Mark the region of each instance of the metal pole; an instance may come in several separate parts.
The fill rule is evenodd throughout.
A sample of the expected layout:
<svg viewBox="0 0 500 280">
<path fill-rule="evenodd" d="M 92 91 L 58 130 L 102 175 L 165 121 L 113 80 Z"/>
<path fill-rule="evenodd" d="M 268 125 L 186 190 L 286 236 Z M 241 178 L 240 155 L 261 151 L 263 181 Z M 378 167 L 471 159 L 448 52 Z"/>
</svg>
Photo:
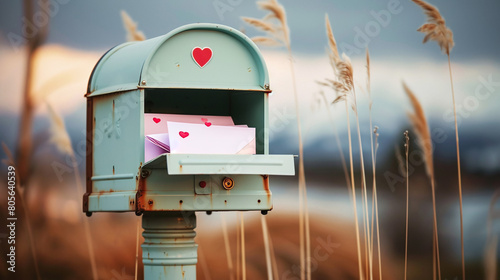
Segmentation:
<svg viewBox="0 0 500 280">
<path fill-rule="evenodd" d="M 144 242 L 141 247 L 143 252 L 142 256 L 144 265 L 144 280 L 158 279 L 171 280 L 196 280 L 197 246 L 194 240 L 196 234 L 194 230 L 196 226 L 196 216 L 194 212 L 144 212 L 142 221 Z"/>
</svg>

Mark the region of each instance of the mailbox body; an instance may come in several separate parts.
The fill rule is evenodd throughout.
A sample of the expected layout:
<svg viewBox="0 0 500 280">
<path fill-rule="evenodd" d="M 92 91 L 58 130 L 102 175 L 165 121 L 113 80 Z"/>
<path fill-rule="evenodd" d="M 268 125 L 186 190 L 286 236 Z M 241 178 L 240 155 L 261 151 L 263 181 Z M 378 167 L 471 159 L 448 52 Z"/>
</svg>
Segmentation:
<svg viewBox="0 0 500 280">
<path fill-rule="evenodd" d="M 96 65 L 89 81 L 87 96 L 87 190 L 83 198 L 83 210 L 88 213 L 102 211 L 214 211 L 237 210 L 272 210 L 272 199 L 269 184 L 269 175 L 294 175 L 293 155 L 269 155 L 268 95 L 270 91 L 266 66 L 261 54 L 253 42 L 240 32 L 226 26 L 211 24 L 191 24 L 177 29 L 163 36 L 140 42 L 125 43 L 108 51 Z M 148 113 L 231 116 L 236 124 L 245 124 L 256 129 L 256 155 L 224 155 L 164 154 L 144 163 L 144 116 Z M 195 47 L 205 48 L 209 47 L 213 53 L 210 61 L 201 67 L 194 59 L 192 52 Z M 233 189 L 227 190 L 222 187 L 222 180 L 226 177 L 232 178 L 235 184 Z"/>
</svg>

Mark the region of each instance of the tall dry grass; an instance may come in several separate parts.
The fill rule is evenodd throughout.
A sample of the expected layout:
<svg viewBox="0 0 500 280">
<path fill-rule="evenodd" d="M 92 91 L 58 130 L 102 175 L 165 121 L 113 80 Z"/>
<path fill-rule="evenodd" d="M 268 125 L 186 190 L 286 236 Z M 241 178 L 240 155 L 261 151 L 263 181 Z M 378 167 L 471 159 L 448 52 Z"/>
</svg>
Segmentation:
<svg viewBox="0 0 500 280">
<path fill-rule="evenodd" d="M 436 256 L 438 278 L 441 279 L 440 261 L 439 252 L 439 242 L 438 235 L 436 203 L 435 194 L 435 176 L 433 163 L 432 146 L 430 131 L 422 106 L 414 94 L 403 81 L 403 87 L 415 112 L 407 114 L 413 126 L 417 138 L 417 142 L 423 153 L 423 159 L 425 163 L 426 173 L 430 180 L 432 193 L 433 215 L 433 243 L 433 256 Z M 433 273 L 434 278 L 435 273 Z"/>
<path fill-rule="evenodd" d="M 380 233 L 380 227 L 378 209 L 378 196 L 377 192 L 376 169 L 376 152 L 378 148 L 378 126 L 373 127 L 372 120 L 372 112 L 373 100 L 371 96 L 371 84 L 370 57 L 368 47 L 366 50 L 366 69 L 367 73 L 366 88 L 368 94 L 369 100 L 369 115 L 370 137 L 371 150 L 372 164 L 372 206 L 371 229 L 370 238 L 371 253 L 370 257 L 373 264 L 373 238 L 374 234 L 373 230 L 374 226 L 374 222 L 376 223 L 377 247 L 378 257 L 379 279 L 382 280 L 382 260 L 381 256 Z M 375 137 L 375 144 L 374 141 L 374 135 Z M 374 219 L 374 214 L 375 216 L 375 222 Z"/>
<path fill-rule="evenodd" d="M 406 215 L 405 222 L 406 220 L 405 239 L 405 255 L 404 276 L 404 280 L 408 279 L 407 278 L 408 258 L 408 239 L 409 211 L 409 174 L 408 170 L 409 148 L 409 133 L 407 129 L 404 134 L 405 138 L 405 142 L 404 146 L 405 150 L 405 154 L 406 164 L 405 163 L 406 170 L 405 174 L 406 174 L 406 207 Z"/>
<path fill-rule="evenodd" d="M 295 71 L 293 63 L 293 59 L 291 47 L 290 34 L 285 9 L 277 0 L 257 1 L 258 8 L 269 12 L 264 18 L 260 19 L 246 17 L 242 17 L 242 20 L 254 27 L 266 33 L 266 36 L 260 36 L 252 38 L 255 43 L 259 43 L 267 45 L 283 45 L 287 48 L 289 59 L 296 114 L 297 118 L 297 124 L 299 148 L 299 228 L 300 250 L 301 279 L 311 279 L 311 263 L 306 260 L 311 260 L 310 238 L 309 215 L 307 201 L 307 193 L 304 164 L 303 140 L 298 96 Z"/>
<path fill-rule="evenodd" d="M 146 39 L 146 38 L 143 32 L 137 29 L 137 23 L 133 21 L 126 11 L 122 10 L 121 13 L 122 20 L 124 27 L 126 31 L 126 39 L 128 42 L 135 41 L 142 41 Z"/>
<path fill-rule="evenodd" d="M 262 215 L 261 216 L 261 222 L 263 233 L 264 246 L 265 248 L 266 264 L 268 280 L 272 280 L 273 278 L 273 271 L 271 257 L 270 246 L 269 237 L 269 233 L 267 225 L 266 216 Z"/>
<path fill-rule="evenodd" d="M 25 48 L 27 53 L 27 61 L 21 112 L 21 119 L 19 127 L 18 142 L 16 149 L 16 161 L 10 152 L 11 164 L 15 165 L 18 173 L 17 187 L 21 202 L 23 213 L 26 219 L 27 225 L 26 225 L 37 279 L 41 279 L 33 233 L 30 220 L 28 207 L 26 201 L 26 193 L 29 189 L 31 173 L 31 166 L 33 151 L 33 124 L 34 110 L 41 104 L 33 92 L 33 84 L 34 68 L 36 53 L 39 48 L 44 42 L 49 32 L 50 17 L 48 17 L 46 23 L 39 26 L 33 36 L 27 37 Z M 80 189 L 80 179 L 79 172 L 70 141 L 61 119 L 49 108 L 53 124 L 51 128 L 52 135 L 51 140 L 61 149 L 63 153 L 72 155 L 71 162 L 74 168 L 76 184 L 77 188 Z M 94 280 L 98 278 L 95 263 L 95 256 L 92 247 L 91 239 L 88 225 L 88 221 L 84 221 L 85 233 L 88 245 L 90 261 Z M 34 1 L 30 0 L 23 0 L 23 10 L 25 18 L 32 18 L 40 11 L 36 11 Z M 50 0 L 41 0 L 38 4 L 38 9 L 46 11 L 49 10 Z M 3 149 L 8 149 L 5 145 Z"/>
<path fill-rule="evenodd" d="M 19 177 L 17 182 L 23 182 L 17 184 L 22 204 L 22 210 L 26 218 L 27 225 L 27 230 L 30 242 L 30 250 L 32 254 L 37 279 L 41 279 L 35 246 L 33 234 L 29 217 L 29 210 L 26 205 L 24 197 L 26 189 L 29 184 L 31 174 L 30 170 L 33 147 L 33 140 L 32 136 L 34 109 L 36 105 L 32 94 L 33 80 L 33 66 L 35 53 L 38 47 L 42 45 L 46 38 L 49 30 L 49 22 L 41 26 L 36 34 L 27 38 L 25 49 L 27 53 L 26 68 L 21 114 L 16 151 L 16 158 L 14 162 Z M 36 14 L 34 1 L 30 0 L 23 0 L 23 10 L 24 18 L 32 18 Z M 50 1 L 44 0 L 40 2 L 40 9 L 47 9 Z"/>
<path fill-rule="evenodd" d="M 227 266 L 229 271 L 230 279 L 230 280 L 234 280 L 235 278 L 235 274 L 234 267 L 232 259 L 230 245 L 229 241 L 229 237 L 226 220 L 224 214 L 222 214 L 221 217 L 222 230 L 224 241 L 224 245 L 226 254 Z"/>
<path fill-rule="evenodd" d="M 463 209 L 462 192 L 461 171 L 459 141 L 458 129 L 456 111 L 456 106 L 451 64 L 450 53 L 454 45 L 453 32 L 447 27 L 444 19 L 436 7 L 421 0 L 411 0 L 422 8 L 427 17 L 427 23 L 423 24 L 417 31 L 424 33 L 425 35 L 423 42 L 424 44 L 429 40 L 437 42 L 441 49 L 447 56 L 452 98 L 454 117 L 456 143 L 457 165 L 458 176 L 459 198 L 460 220 L 461 250 L 462 272 L 462 278 L 465 280 L 465 270 L 464 247 L 463 220 Z"/>
<path fill-rule="evenodd" d="M 240 212 L 240 223 L 241 243 L 241 270 L 242 280 L 246 280 L 246 262 L 245 243 L 245 234 L 244 217 L 243 212 Z"/>
<path fill-rule="evenodd" d="M 356 244 L 358 260 L 358 271 L 360 279 L 364 279 L 363 268 L 362 270 L 361 247 L 357 209 L 355 185 L 352 150 L 352 143 L 350 126 L 349 107 L 349 96 L 353 94 L 354 90 L 353 68 L 349 59 L 345 54 L 341 59 L 338 52 L 336 41 L 334 37 L 330 22 L 327 13 L 325 17 L 326 30 L 329 49 L 329 61 L 333 69 L 335 75 L 335 79 L 327 79 L 326 83 L 339 95 L 333 100 L 332 104 L 342 101 L 344 101 L 346 112 L 346 117 L 348 133 L 349 152 L 349 156 L 351 179 L 350 181 L 351 185 L 356 237 Z"/>
</svg>

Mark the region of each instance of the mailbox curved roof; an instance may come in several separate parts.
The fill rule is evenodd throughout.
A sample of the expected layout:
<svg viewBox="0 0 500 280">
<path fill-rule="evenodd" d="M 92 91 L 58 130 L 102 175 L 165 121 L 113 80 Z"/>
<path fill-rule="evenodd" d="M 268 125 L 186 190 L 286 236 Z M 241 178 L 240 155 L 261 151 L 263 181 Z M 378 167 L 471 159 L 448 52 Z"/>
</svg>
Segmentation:
<svg viewBox="0 0 500 280">
<path fill-rule="evenodd" d="M 88 83 L 87 96 L 92 96 L 142 88 L 174 88 L 219 89 L 270 92 L 267 68 L 264 60 L 257 46 L 245 35 L 237 30 L 224 25 L 204 23 L 186 25 L 178 28 L 165 35 L 139 42 L 129 42 L 116 46 L 103 55 L 94 68 Z"/>
</svg>

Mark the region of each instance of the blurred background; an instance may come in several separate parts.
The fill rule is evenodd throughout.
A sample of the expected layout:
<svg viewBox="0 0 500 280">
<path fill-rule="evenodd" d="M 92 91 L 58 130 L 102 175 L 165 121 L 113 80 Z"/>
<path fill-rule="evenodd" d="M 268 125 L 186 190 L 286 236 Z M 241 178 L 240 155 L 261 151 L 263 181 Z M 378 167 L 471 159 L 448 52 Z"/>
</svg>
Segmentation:
<svg viewBox="0 0 500 280">
<path fill-rule="evenodd" d="M 339 49 L 353 60 L 355 85 L 362 89 L 366 82 L 365 49 L 370 50 L 373 125 L 378 126 L 377 183 L 384 279 L 402 279 L 404 265 L 406 183 L 398 168 L 397 151 L 404 152 L 404 130 L 410 130 L 410 187 L 408 273 L 410 279 L 432 279 L 432 210 L 431 189 L 407 113 L 412 110 L 401 84 L 404 80 L 423 104 L 433 138 L 442 279 L 461 279 L 459 206 L 453 114 L 447 58 L 433 41 L 422 45 L 423 35 L 415 30 L 426 21 L 421 9 L 410 1 L 387 0 L 315 1 L 283 1 L 291 34 L 291 44 L 299 94 L 304 140 L 304 155 L 311 226 L 311 248 L 324 248 L 328 258 L 315 259 L 312 264 L 312 279 L 358 279 L 352 203 L 348 194 L 340 153 L 349 154 L 344 104 L 330 104 L 335 94 L 316 83 L 334 76 L 326 52 L 327 43 L 324 15 L 328 13 Z M 46 1 L 0 1 L 0 141 L 5 143 L 0 155 L 5 161 L 0 174 L 0 220 L 7 221 L 7 170 L 10 152 L 18 167 L 17 172 L 23 174 L 23 199 L 17 198 L 17 273 L 8 273 L 6 261 L 8 231 L 3 225 L 0 229 L 0 275 L 2 279 L 37 279 L 36 265 L 41 279 L 93 279 L 83 219 L 88 221 L 99 279 L 134 279 L 138 217 L 131 213 L 97 213 L 88 219 L 81 211 L 83 190 L 85 122 L 85 99 L 86 85 L 93 67 L 107 50 L 127 40 L 121 12 L 125 10 L 148 39 L 159 36 L 185 24 L 197 22 L 219 23 L 239 29 L 250 37 L 263 34 L 241 20 L 242 16 L 261 18 L 266 13 L 258 9 L 255 1 L 235 0 L 187 1 L 94 1 L 51 0 Z M 466 273 L 468 279 L 499 279 L 494 272 L 500 265 L 498 260 L 499 206 L 496 202 L 500 185 L 500 63 L 499 2 L 494 0 L 464 1 L 435 0 L 429 3 L 437 6 L 454 34 L 455 46 L 451 52 L 461 149 Z M 298 193 L 297 178 L 272 178 L 271 183 L 275 209 L 267 215 L 280 279 L 299 279 Z M 298 154 L 297 129 L 286 47 L 265 47 L 261 49 L 269 69 L 272 93 L 270 98 L 271 154 Z M 198 279 L 229 279 L 233 272 L 227 266 L 221 229 L 222 218 L 227 222 L 236 271 L 237 213 L 198 213 L 197 239 L 199 250 Z M 245 216 L 247 279 L 266 279 L 266 270 L 260 214 L 247 212 Z M 358 106 L 368 186 L 372 184 L 368 96 L 358 89 Z M 353 155 L 359 202 L 360 163 L 357 139 L 353 133 Z M 337 145 L 333 132 L 338 132 L 342 150 Z M 60 149 L 62 143 L 72 147 L 66 151 Z M 355 128 L 351 111 L 351 130 Z M 143 272 L 139 263 L 139 280 Z"/>
</svg>

